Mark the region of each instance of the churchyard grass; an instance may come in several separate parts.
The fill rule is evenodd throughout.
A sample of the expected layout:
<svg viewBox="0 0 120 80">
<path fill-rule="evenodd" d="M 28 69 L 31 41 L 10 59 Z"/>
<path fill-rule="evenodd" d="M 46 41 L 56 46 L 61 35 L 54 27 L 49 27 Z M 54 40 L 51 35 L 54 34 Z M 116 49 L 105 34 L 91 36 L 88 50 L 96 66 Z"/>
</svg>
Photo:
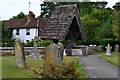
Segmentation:
<svg viewBox="0 0 120 80">
<path fill-rule="evenodd" d="M 100 56 L 100 58 L 116 66 L 120 67 L 120 63 L 119 65 L 118 61 L 120 57 L 120 55 L 117 54 L 120 54 L 120 53 L 112 52 L 111 54 L 113 55 L 109 56 L 110 57 L 103 55 L 105 56 Z"/>
<path fill-rule="evenodd" d="M 34 60 L 28 59 L 26 56 L 27 69 L 24 69 L 16 68 L 16 60 L 15 56 L 3 56 L 2 59 L 2 77 L 5 78 L 37 78 L 35 77 L 34 76 L 34 72 L 31 70 L 29 69 L 32 68 L 38 72 L 42 72 L 43 70 L 43 60 Z M 82 67 L 79 63 L 79 60 L 77 58 L 69 57 L 64 57 L 63 63 L 66 64 L 67 64 L 71 61 L 74 61 L 76 66 L 78 72 L 79 71 L 81 74 L 81 78 L 86 78 L 86 76 Z"/>
<path fill-rule="evenodd" d="M 68 57 L 67 56 L 63 58 L 63 65 L 64 63 L 67 64 L 72 61 L 74 61 L 75 65 L 77 69 L 76 69 L 79 73 L 80 71 L 81 76 L 80 74 L 80 78 L 87 78 L 87 76 L 85 74 L 83 67 L 82 67 L 80 63 L 79 65 L 79 61 L 78 58 Z"/>
<path fill-rule="evenodd" d="M 88 53 L 88 55 L 93 55 L 104 54 L 103 52 L 97 52 L 93 53 Z"/>
</svg>

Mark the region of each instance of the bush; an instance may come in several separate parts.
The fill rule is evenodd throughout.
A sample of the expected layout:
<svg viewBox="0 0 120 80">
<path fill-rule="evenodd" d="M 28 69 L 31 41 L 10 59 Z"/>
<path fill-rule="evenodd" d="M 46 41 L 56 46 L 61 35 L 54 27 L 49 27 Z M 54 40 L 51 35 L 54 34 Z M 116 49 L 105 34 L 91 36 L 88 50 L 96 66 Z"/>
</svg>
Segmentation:
<svg viewBox="0 0 120 80">
<path fill-rule="evenodd" d="M 67 46 L 70 42 L 70 40 L 61 40 L 63 41 L 58 41 L 60 42 L 65 46 Z"/>
<path fill-rule="evenodd" d="M 14 47 L 14 42 L 9 42 L 7 43 L 2 43 L 2 47 Z"/>
<path fill-rule="evenodd" d="M 78 72 L 77 71 L 75 65 L 75 63 L 73 62 L 69 62 L 71 63 L 66 64 L 68 65 L 64 64 L 62 66 L 54 65 L 50 65 L 52 66 L 48 69 L 50 69 L 48 73 L 38 73 L 37 75 L 41 76 L 41 78 L 55 78 L 53 79 L 62 78 L 79 78 L 80 77 L 80 73 Z M 38 71 L 34 71 L 36 75 L 36 73 Z"/>
<path fill-rule="evenodd" d="M 25 48 L 26 47 L 33 47 L 34 45 L 34 41 L 30 41 L 32 42 L 24 43 Z"/>
<path fill-rule="evenodd" d="M 112 49 L 113 51 L 114 47 L 116 44 L 120 45 L 120 42 L 115 40 L 116 39 L 104 39 L 99 43 L 104 47 L 106 47 L 109 43 L 111 47 L 112 45 Z"/>
<path fill-rule="evenodd" d="M 51 41 L 41 41 L 39 44 L 40 47 L 45 47 L 51 44 L 53 42 Z"/>
</svg>

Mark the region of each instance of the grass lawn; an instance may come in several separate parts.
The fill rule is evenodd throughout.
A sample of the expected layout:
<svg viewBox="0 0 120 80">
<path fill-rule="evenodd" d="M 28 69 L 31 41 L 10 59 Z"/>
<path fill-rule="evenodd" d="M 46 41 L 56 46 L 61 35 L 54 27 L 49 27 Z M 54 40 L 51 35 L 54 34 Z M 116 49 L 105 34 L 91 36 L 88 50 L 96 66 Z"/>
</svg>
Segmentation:
<svg viewBox="0 0 120 80">
<path fill-rule="evenodd" d="M 3 56 L 2 59 L 2 77 L 5 78 L 36 78 L 34 76 L 34 72 L 29 69 L 32 68 L 38 71 L 38 72 L 42 72 L 43 70 L 43 60 L 34 60 L 28 59 L 26 58 L 27 69 L 22 69 L 16 68 L 16 60 L 15 56 Z M 82 78 L 86 78 L 86 76 L 82 67 L 79 63 L 78 59 L 77 58 L 69 57 L 64 57 L 63 63 L 68 64 L 70 61 L 74 61 L 76 66 L 77 72 L 78 70 L 81 74 L 80 77 Z"/>
<path fill-rule="evenodd" d="M 104 55 L 105 56 L 100 56 L 100 58 L 116 66 L 119 66 L 120 68 L 120 63 L 118 63 L 118 61 L 120 57 L 120 53 L 118 53 L 112 52 L 112 54 L 111 52 L 112 56 L 108 57 Z"/>
</svg>

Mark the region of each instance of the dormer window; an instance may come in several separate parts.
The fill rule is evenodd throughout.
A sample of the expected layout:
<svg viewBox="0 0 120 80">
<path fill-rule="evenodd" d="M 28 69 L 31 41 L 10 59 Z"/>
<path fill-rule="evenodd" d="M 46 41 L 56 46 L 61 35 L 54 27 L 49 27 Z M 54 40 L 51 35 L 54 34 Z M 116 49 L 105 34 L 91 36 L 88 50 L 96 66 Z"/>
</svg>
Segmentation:
<svg viewBox="0 0 120 80">
<path fill-rule="evenodd" d="M 16 29 L 16 35 L 19 35 L 19 29 Z"/>
<path fill-rule="evenodd" d="M 26 29 L 26 35 L 30 35 L 30 29 Z"/>
</svg>

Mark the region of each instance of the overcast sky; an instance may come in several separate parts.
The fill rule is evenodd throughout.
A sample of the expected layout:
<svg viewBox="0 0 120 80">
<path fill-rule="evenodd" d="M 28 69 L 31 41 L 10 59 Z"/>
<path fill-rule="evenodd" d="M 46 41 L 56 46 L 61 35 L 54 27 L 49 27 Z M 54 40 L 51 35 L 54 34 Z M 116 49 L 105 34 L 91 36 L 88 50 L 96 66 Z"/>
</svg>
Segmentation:
<svg viewBox="0 0 120 80">
<path fill-rule="evenodd" d="M 24 14 L 28 14 L 29 10 L 29 2 L 31 2 L 30 6 L 30 10 L 33 11 L 36 16 L 36 17 L 40 15 L 40 9 L 41 11 L 40 4 L 43 2 L 40 0 L 0 0 L 0 20 L 7 20 L 11 18 L 13 16 L 15 16 L 21 12 L 26 13 Z M 107 7 L 112 7 L 115 3 L 119 1 L 120 0 L 103 0 L 105 1 L 109 2 L 108 3 Z M 102 0 L 89 0 L 92 1 L 104 1 Z"/>
</svg>

